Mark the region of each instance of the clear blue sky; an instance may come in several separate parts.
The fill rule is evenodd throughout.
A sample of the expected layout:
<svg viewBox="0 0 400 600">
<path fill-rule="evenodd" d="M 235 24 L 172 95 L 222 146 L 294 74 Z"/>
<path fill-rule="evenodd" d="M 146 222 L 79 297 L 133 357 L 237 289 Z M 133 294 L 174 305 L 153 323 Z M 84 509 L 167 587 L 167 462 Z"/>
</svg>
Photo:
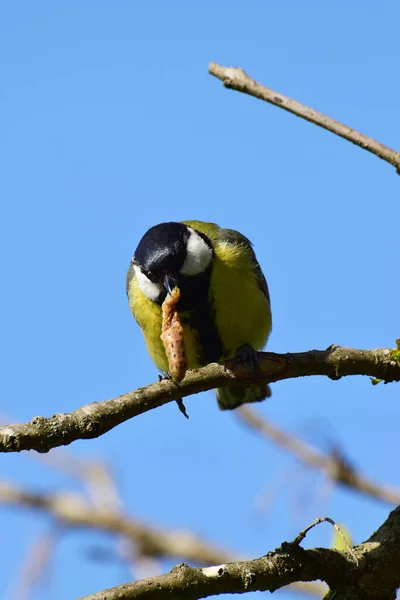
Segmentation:
<svg viewBox="0 0 400 600">
<path fill-rule="evenodd" d="M 1 411 L 17 421 L 69 411 L 85 403 L 109 398 L 156 380 L 157 373 L 145 351 L 142 336 L 130 314 L 125 295 L 125 273 L 138 240 L 148 227 L 163 220 L 200 219 L 239 229 L 252 240 L 270 285 L 274 322 L 269 349 L 279 352 L 324 348 L 333 343 L 368 348 L 392 346 L 399 335 L 399 266 L 400 179 L 390 165 L 338 138 L 267 104 L 225 89 L 207 73 L 208 61 L 241 67 L 258 80 L 400 150 L 399 5 L 395 0 L 339 2 L 209 1 L 108 2 L 101 0 L 44 1 L 4 3 L 0 18 L 1 130 L 1 220 L 0 251 L 2 290 L 0 298 L 2 395 Z M 190 421 L 184 420 L 173 403 L 128 422 L 95 441 L 77 442 L 67 450 L 77 456 L 101 457 L 113 467 L 128 509 L 136 516 L 167 527 L 190 528 L 215 542 L 257 557 L 290 538 L 316 517 L 326 514 L 349 527 L 357 543 L 367 537 L 385 518 L 388 508 L 339 489 L 328 493 L 320 477 L 308 474 L 290 458 L 241 427 L 234 414 L 219 412 L 211 391 L 186 401 Z M 399 485 L 399 386 L 372 386 L 366 377 L 333 382 L 319 377 L 275 383 L 271 400 L 259 407 L 266 417 L 326 450 L 333 440 L 340 444 L 350 460 L 376 480 Z M 69 599 L 129 580 L 129 571 L 114 563 L 99 564 L 87 558 L 92 545 L 107 547 L 112 539 L 92 533 L 69 532 L 57 547 L 50 581 L 33 595 L 33 599 Z M 49 525 L 46 519 L 0 507 L 0 525 L 8 551 L 2 555 L 0 597 L 10 600 L 19 565 L 29 546 Z M 37 490 L 62 490 L 72 482 L 25 455 L 1 455 L 1 476 Z M 256 498 L 264 491 L 279 488 L 268 512 L 257 513 Z M 311 532 L 307 544 L 329 545 L 331 533 L 327 525 Z"/>
</svg>

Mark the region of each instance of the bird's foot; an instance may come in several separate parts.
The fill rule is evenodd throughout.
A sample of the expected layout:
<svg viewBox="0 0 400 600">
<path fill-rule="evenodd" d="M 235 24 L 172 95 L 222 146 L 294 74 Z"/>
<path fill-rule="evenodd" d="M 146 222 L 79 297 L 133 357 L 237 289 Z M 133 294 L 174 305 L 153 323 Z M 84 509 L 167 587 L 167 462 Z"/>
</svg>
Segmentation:
<svg viewBox="0 0 400 600">
<path fill-rule="evenodd" d="M 164 380 L 172 380 L 172 376 L 171 376 L 170 372 L 166 371 L 162 371 L 162 373 L 158 375 L 159 382 L 163 381 Z"/>
<path fill-rule="evenodd" d="M 253 370 L 259 369 L 259 364 L 257 351 L 253 348 L 251 344 L 244 344 L 236 349 L 235 359 L 244 364 L 249 366 Z"/>
</svg>

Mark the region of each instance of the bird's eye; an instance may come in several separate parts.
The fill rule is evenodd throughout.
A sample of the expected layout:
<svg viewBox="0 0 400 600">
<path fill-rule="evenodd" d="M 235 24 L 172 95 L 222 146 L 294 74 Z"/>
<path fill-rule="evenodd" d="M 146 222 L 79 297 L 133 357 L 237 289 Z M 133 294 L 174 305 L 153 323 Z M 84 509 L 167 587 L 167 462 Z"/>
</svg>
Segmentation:
<svg viewBox="0 0 400 600">
<path fill-rule="evenodd" d="M 151 271 L 143 271 L 143 273 L 151 282 L 156 283 L 159 281 L 157 279 Z"/>
</svg>

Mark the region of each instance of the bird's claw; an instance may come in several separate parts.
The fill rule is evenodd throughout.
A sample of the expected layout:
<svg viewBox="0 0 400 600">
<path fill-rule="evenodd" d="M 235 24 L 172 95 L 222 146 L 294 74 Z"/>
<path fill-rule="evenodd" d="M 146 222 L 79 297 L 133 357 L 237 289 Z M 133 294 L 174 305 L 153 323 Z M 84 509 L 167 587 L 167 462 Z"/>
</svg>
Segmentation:
<svg viewBox="0 0 400 600">
<path fill-rule="evenodd" d="M 238 361 L 247 365 L 253 370 L 259 369 L 259 364 L 257 351 L 249 344 L 244 344 L 238 347 L 236 352 L 235 357 Z"/>
</svg>

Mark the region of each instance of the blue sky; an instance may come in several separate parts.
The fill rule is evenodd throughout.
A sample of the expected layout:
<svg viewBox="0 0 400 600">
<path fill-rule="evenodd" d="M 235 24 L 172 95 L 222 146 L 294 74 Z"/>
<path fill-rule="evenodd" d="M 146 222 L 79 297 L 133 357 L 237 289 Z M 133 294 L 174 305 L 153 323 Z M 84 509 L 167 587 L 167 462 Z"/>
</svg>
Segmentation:
<svg viewBox="0 0 400 600">
<path fill-rule="evenodd" d="M 145 351 L 141 334 L 129 312 L 125 294 L 125 275 L 133 251 L 147 227 L 165 220 L 201 219 L 238 229 L 252 240 L 270 286 L 274 324 L 269 349 L 280 352 L 325 348 L 332 343 L 364 348 L 391 347 L 399 335 L 398 224 L 400 220 L 400 180 L 392 167 L 358 148 L 276 108 L 226 89 L 206 72 L 209 61 L 241 67 L 260 82 L 321 111 L 394 148 L 400 150 L 398 51 L 399 4 L 393 0 L 340 2 L 206 1 L 107 2 L 100 0 L 42 1 L 3 4 L 0 21 L 1 135 L 0 223 L 2 412 L 17 421 L 69 411 L 85 403 L 109 398 L 156 380 L 157 373 Z M 125 423 L 98 440 L 75 443 L 67 449 L 75 456 L 101 458 L 111 465 L 130 513 L 165 527 L 191 528 L 214 542 L 256 557 L 289 539 L 316 517 L 326 514 L 349 527 L 356 542 L 364 540 L 385 518 L 389 508 L 342 490 L 327 491 L 321 480 L 245 429 L 233 414 L 219 412 L 211 392 L 187 400 L 188 422 L 172 404 Z M 277 424 L 326 450 L 334 439 L 353 463 L 377 481 L 400 485 L 398 469 L 398 385 L 372 386 L 367 378 L 350 378 L 336 382 L 317 377 L 274 384 L 272 397 L 259 411 Z M 31 597 L 67 600 L 129 580 L 129 571 L 114 563 L 99 564 L 88 558 L 88 547 L 110 545 L 110 538 L 93 533 L 73 532 L 64 536 L 53 557 L 51 579 Z M 2 559 L 1 597 L 11 600 L 19 565 L 33 541 L 50 527 L 46 519 L 0 507 L 0 521 L 8 552 Z M 1 455 L 1 476 L 35 490 L 56 491 L 75 484 L 27 455 Z M 326 524 L 309 533 L 307 545 L 328 545 L 332 534 Z M 257 511 L 257 498 L 268 489 L 274 497 L 268 512 Z"/>
</svg>

